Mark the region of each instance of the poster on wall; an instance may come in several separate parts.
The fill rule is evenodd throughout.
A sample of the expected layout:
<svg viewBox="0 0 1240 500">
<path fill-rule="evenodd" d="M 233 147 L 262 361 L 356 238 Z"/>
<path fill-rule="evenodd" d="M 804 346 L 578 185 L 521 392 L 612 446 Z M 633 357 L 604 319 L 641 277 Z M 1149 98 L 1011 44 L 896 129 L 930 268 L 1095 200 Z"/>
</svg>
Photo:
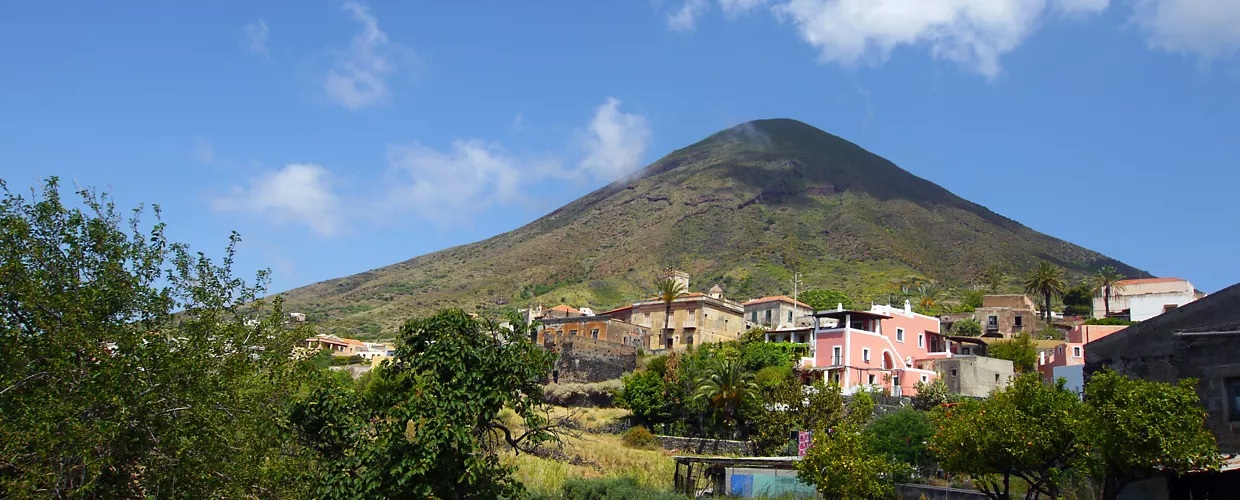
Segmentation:
<svg viewBox="0 0 1240 500">
<path fill-rule="evenodd" d="M 798 456 L 803 457 L 806 455 L 807 449 L 811 446 L 812 442 L 811 431 L 798 431 Z"/>
</svg>

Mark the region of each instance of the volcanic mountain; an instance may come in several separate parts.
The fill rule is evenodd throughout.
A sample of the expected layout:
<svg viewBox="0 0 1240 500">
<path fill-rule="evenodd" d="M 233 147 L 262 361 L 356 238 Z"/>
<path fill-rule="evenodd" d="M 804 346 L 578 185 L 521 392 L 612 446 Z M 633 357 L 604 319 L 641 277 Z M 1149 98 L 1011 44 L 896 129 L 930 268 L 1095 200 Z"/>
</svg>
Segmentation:
<svg viewBox="0 0 1240 500">
<path fill-rule="evenodd" d="M 792 272 L 802 272 L 802 287 L 841 290 L 857 301 L 887 301 L 896 283 L 911 276 L 936 281 L 938 289 L 949 293 L 979 282 L 984 271 L 994 266 L 1007 272 L 1009 288 L 1018 289 L 1017 276 L 1043 259 L 1065 267 L 1073 280 L 1108 264 L 1133 277 L 1140 271 L 1106 256 L 1038 232 L 951 193 L 846 140 L 791 119 L 748 121 L 669 154 L 631 176 L 588 194 L 523 227 L 471 244 L 450 248 L 352 276 L 325 281 L 283 293 L 288 311 L 302 311 L 321 329 L 363 336 L 392 334 L 404 319 L 440 308 L 451 307 L 491 314 L 528 304 L 554 305 L 562 302 L 601 311 L 652 295 L 654 275 L 669 265 L 692 274 L 691 291 L 703 291 L 719 283 L 728 297 L 741 300 L 771 294 L 790 294 Z"/>
</svg>

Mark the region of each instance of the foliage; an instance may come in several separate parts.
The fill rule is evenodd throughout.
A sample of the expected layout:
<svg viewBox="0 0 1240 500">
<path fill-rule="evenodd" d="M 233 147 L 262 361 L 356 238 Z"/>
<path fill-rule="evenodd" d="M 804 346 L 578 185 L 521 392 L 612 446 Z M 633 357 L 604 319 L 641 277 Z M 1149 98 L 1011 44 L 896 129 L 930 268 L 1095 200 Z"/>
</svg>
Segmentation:
<svg viewBox="0 0 1240 500">
<path fill-rule="evenodd" d="M 589 383 L 570 383 L 548 384 L 543 386 L 544 401 L 551 404 L 565 406 L 590 406 L 607 407 L 614 403 L 615 397 L 623 391 L 624 385 L 622 379 L 612 379 L 599 382 Z"/>
<path fill-rule="evenodd" d="M 1125 277 L 1114 266 L 1104 266 L 1097 271 L 1093 278 L 1093 292 L 1098 293 L 1104 299 L 1104 310 L 1106 315 L 1109 315 L 1111 311 L 1111 299 L 1117 296 L 1119 292 L 1124 291 L 1125 286 L 1119 283 Z"/>
<path fill-rule="evenodd" d="M 1060 297 L 1066 292 L 1067 286 L 1064 276 L 1064 269 L 1046 261 L 1039 261 L 1036 267 L 1029 271 L 1024 282 L 1024 289 L 1027 293 L 1043 299 L 1042 308 L 1045 322 L 1050 322 L 1053 298 Z"/>
<path fill-rule="evenodd" d="M 739 340 L 742 344 L 760 343 L 765 341 L 765 337 L 766 329 L 759 325 L 751 328 L 742 333 Z"/>
<path fill-rule="evenodd" d="M 240 239 L 234 234 L 220 263 L 168 240 L 156 205 L 154 226 L 143 226 L 141 206 L 125 221 L 110 197 L 81 189 L 79 208 L 62 203 L 58 180 L 53 177 L 29 200 L 5 190 L 0 214 L 0 416 L 0 496 L 18 498 L 267 497 L 302 496 L 301 449 L 289 442 L 281 421 L 284 402 L 300 383 L 301 371 L 289 354 L 296 342 L 308 334 L 286 327 L 280 301 L 255 300 L 264 293 L 267 274 L 262 271 L 253 285 L 233 276 L 234 251 Z M 300 347 L 294 351 L 300 361 L 311 357 L 315 352 Z"/>
<path fill-rule="evenodd" d="M 825 498 L 859 499 L 884 498 L 894 495 L 894 473 L 893 465 L 886 456 L 872 452 L 867 439 L 862 430 L 872 411 L 873 405 L 865 393 L 855 396 L 844 419 L 832 428 L 818 428 L 813 431 L 813 444 L 804 457 L 797 465 L 799 479 L 814 486 Z"/>
<path fill-rule="evenodd" d="M 936 431 L 929 443 L 945 472 L 966 475 L 990 498 L 1000 500 L 1009 499 L 1013 477 L 1028 482 L 1031 491 L 1052 498 L 1057 498 L 1062 474 L 1082 457 L 1085 448 L 1081 446 L 1078 434 L 1086 424 L 1082 404 L 1076 395 L 1058 386 L 1046 386 L 1037 373 L 1027 373 L 1018 377 L 1005 389 L 982 401 L 967 400 L 951 407 L 936 409 L 932 415 Z"/>
<path fill-rule="evenodd" d="M 1086 325 L 1098 325 L 1121 326 L 1130 326 L 1138 323 L 1135 321 L 1126 320 L 1119 318 L 1091 318 L 1082 323 Z"/>
<path fill-rule="evenodd" d="M 523 488 L 511 476 L 512 470 L 499 462 L 496 446 L 499 442 L 521 452 L 538 443 L 556 439 L 560 423 L 552 422 L 542 403 L 541 379 L 551 370 L 555 355 L 538 347 L 529 340 L 530 327 L 514 316 L 507 327 L 478 321 L 460 310 L 447 310 L 430 317 L 410 320 L 404 325 L 395 358 L 377 373 L 369 390 L 361 393 L 348 387 L 326 385 L 309 393 L 292 407 L 289 414 L 301 440 L 316 451 L 316 484 L 314 495 L 321 498 L 400 497 L 498 498 L 518 495 Z M 514 429 L 497 418 L 503 408 L 510 408 L 523 423 L 523 429 Z"/>
<path fill-rule="evenodd" d="M 966 318 L 953 323 L 949 333 L 954 336 L 971 337 L 980 337 L 982 333 L 982 328 L 980 322 L 971 318 Z"/>
<path fill-rule="evenodd" d="M 707 372 L 698 378 L 693 399 L 708 402 L 717 412 L 721 412 L 725 424 L 730 424 L 736 421 L 737 411 L 743 405 L 757 396 L 757 385 L 754 381 L 754 375 L 740 363 L 726 358 L 716 358 L 709 368 Z"/>
<path fill-rule="evenodd" d="M 667 396 L 667 390 L 663 377 L 653 370 L 648 369 L 627 375 L 623 379 L 623 389 L 616 400 L 617 404 L 632 411 L 635 417 L 640 421 L 648 423 L 655 423 L 667 421 L 671 416 L 671 410 Z"/>
<path fill-rule="evenodd" d="M 1064 295 L 1062 300 L 1065 306 L 1065 314 L 1075 316 L 1081 316 L 1088 317 L 1092 315 L 1093 301 L 1093 288 L 1087 283 L 1082 283 L 1068 290 Z"/>
<path fill-rule="evenodd" d="M 656 280 L 655 285 L 657 298 L 665 304 L 665 322 L 663 330 L 659 333 L 666 336 L 670 324 L 672 303 L 687 292 L 683 283 L 670 277 Z"/>
<path fill-rule="evenodd" d="M 938 298 L 941 292 L 938 286 L 932 282 L 920 282 L 915 289 L 918 300 L 918 305 L 921 310 L 926 311 L 935 311 L 938 306 Z"/>
<path fill-rule="evenodd" d="M 927 413 L 905 406 L 899 410 L 879 417 L 865 427 L 864 433 L 870 451 L 875 454 L 885 456 L 894 464 L 907 464 L 920 469 L 925 469 L 933 465 L 934 459 L 928 448 L 927 442 L 934 434 L 934 428 Z"/>
<path fill-rule="evenodd" d="M 845 309 L 851 309 L 853 305 L 852 300 L 843 293 L 833 290 L 814 289 L 801 292 L 795 299 L 810 306 L 817 311 L 834 310 L 842 304 Z"/>
<path fill-rule="evenodd" d="M 645 427 L 641 425 L 637 425 L 628 429 L 623 436 L 623 443 L 632 448 L 645 449 L 649 449 L 658 445 L 658 441 L 650 431 Z"/>
<path fill-rule="evenodd" d="M 353 355 L 351 356 L 331 356 L 330 361 L 330 366 L 344 366 L 363 363 L 365 360 L 361 355 Z"/>
<path fill-rule="evenodd" d="M 741 351 L 741 360 L 745 369 L 752 371 L 757 371 L 767 367 L 792 367 L 799 358 L 806 353 L 807 349 L 806 345 L 787 342 L 758 343 L 744 344 Z"/>
<path fill-rule="evenodd" d="M 820 381 L 810 385 L 802 385 L 797 379 L 790 379 L 779 385 L 761 387 L 762 404 L 752 417 L 755 429 L 753 439 L 762 455 L 772 456 L 785 454 L 790 442 L 792 432 L 831 428 L 843 417 L 843 401 L 839 387 L 835 385 L 825 385 Z"/>
<path fill-rule="evenodd" d="M 991 264 L 984 272 L 982 278 L 988 293 L 997 294 L 1002 292 L 1007 277 L 1002 267 L 996 264 Z"/>
<path fill-rule="evenodd" d="M 924 383 L 918 380 L 914 385 L 917 395 L 913 400 L 913 407 L 918 410 L 927 411 L 947 403 L 955 402 L 959 400 L 959 395 L 950 393 L 945 381 L 941 377 L 937 377 L 929 383 Z"/>
<path fill-rule="evenodd" d="M 1017 373 L 1035 372 L 1039 355 L 1037 347 L 1032 335 L 1026 332 L 1019 332 L 1010 339 L 994 342 L 988 345 L 986 350 L 989 357 L 1013 361 L 1014 369 Z"/>
<path fill-rule="evenodd" d="M 1089 470 L 1102 485 L 1102 498 L 1115 499 L 1126 484 L 1162 472 L 1184 473 L 1191 470 L 1217 468 L 1220 456 L 1215 438 L 1204 425 L 1206 413 L 1200 404 L 1193 379 L 1182 379 L 1176 385 L 1127 378 L 1108 369 L 1094 374 L 1086 387 L 1085 399 L 1089 414 L 1084 435 L 1089 445 Z"/>
<path fill-rule="evenodd" d="M 1035 333 L 1036 339 L 1043 340 L 1065 340 L 1065 331 L 1050 324 L 1045 325 Z"/>
<path fill-rule="evenodd" d="M 794 380 L 794 374 L 792 368 L 787 366 L 768 366 L 757 371 L 755 375 L 755 382 L 760 389 L 770 387 L 778 386 Z"/>
<path fill-rule="evenodd" d="M 967 308 L 967 311 L 960 311 L 963 312 L 970 312 L 978 308 L 983 307 L 985 293 L 980 290 L 969 290 L 964 293 L 962 297 L 961 304 L 962 307 Z"/>
<path fill-rule="evenodd" d="M 622 477 L 613 479 L 579 479 L 571 480 L 565 483 L 563 494 L 557 498 L 568 500 L 677 500 L 687 498 L 680 495 L 668 492 L 653 491 L 642 487 L 634 480 L 628 477 Z"/>
</svg>

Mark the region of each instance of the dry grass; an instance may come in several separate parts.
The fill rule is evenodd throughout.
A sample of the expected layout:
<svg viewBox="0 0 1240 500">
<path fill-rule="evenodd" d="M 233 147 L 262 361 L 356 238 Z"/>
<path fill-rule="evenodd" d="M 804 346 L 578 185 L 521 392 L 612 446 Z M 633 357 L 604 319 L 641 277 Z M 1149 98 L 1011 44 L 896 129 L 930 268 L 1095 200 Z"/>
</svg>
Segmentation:
<svg viewBox="0 0 1240 500">
<path fill-rule="evenodd" d="M 638 450 L 625 447 L 618 436 L 585 433 L 579 438 L 567 438 L 564 450 L 567 455 L 579 457 L 590 464 L 596 464 L 599 469 L 586 465 L 573 465 L 565 462 L 541 458 L 526 454 L 517 456 L 507 452 L 501 457 L 505 464 L 517 466 L 516 478 L 532 491 L 544 494 L 560 491 L 565 481 L 571 478 L 633 477 L 642 487 L 660 490 L 671 490 L 675 465 L 669 453 L 663 450 Z"/>
<path fill-rule="evenodd" d="M 618 408 L 571 408 L 556 406 L 551 406 L 551 416 L 556 417 L 565 416 L 574 411 L 577 415 L 577 421 L 582 425 L 582 429 L 588 431 L 596 430 L 604 426 L 614 423 L 619 422 L 632 415 L 630 410 Z"/>
</svg>

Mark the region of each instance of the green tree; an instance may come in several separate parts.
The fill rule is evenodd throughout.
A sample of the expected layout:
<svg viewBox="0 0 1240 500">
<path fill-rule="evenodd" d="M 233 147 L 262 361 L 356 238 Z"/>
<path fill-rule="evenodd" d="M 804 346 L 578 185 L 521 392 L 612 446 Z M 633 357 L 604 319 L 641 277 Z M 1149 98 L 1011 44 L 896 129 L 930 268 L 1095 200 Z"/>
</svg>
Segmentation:
<svg viewBox="0 0 1240 500">
<path fill-rule="evenodd" d="M 964 310 L 959 312 L 971 312 L 984 305 L 984 298 L 985 294 L 980 290 L 970 290 L 963 293 L 961 307 Z"/>
<path fill-rule="evenodd" d="M 630 410 L 640 421 L 648 423 L 659 423 L 667 421 L 671 417 L 667 397 L 667 389 L 661 374 L 652 369 L 648 369 L 623 376 L 623 388 L 617 399 L 619 405 Z"/>
<path fill-rule="evenodd" d="M 970 337 L 979 337 L 982 333 L 982 329 L 981 325 L 977 320 L 970 318 L 966 318 L 953 323 L 949 331 L 951 335 L 955 336 Z"/>
<path fill-rule="evenodd" d="M 665 306 L 665 324 L 661 334 L 661 342 L 667 342 L 666 338 L 670 338 L 669 332 L 672 304 L 677 299 L 684 295 L 687 291 L 682 283 L 672 278 L 671 277 L 658 279 L 655 283 L 657 297 Z"/>
<path fill-rule="evenodd" d="M 894 496 L 894 474 L 893 465 L 885 456 L 871 451 L 870 444 L 863 432 L 864 423 L 868 421 L 874 407 L 867 394 L 861 393 L 855 396 L 844 418 L 835 427 L 814 429 L 813 444 L 804 457 L 797 465 L 799 479 L 814 486 L 825 498 L 858 499 L 884 498 Z"/>
<path fill-rule="evenodd" d="M 842 304 L 845 309 L 852 309 L 852 302 L 850 298 L 841 292 L 830 290 L 815 289 L 802 292 L 797 296 L 798 300 L 810 306 L 818 311 L 830 310 L 834 310 Z"/>
<path fill-rule="evenodd" d="M 708 370 L 697 381 L 693 398 L 699 401 L 708 402 L 716 411 L 721 412 L 725 423 L 730 426 L 735 422 L 737 411 L 744 404 L 756 397 L 758 388 L 754 380 L 754 373 L 745 369 L 741 362 L 724 358 L 716 358 Z"/>
<path fill-rule="evenodd" d="M 927 442 L 934 434 L 935 429 L 927 413 L 911 408 L 906 407 L 879 417 L 865 427 L 864 433 L 871 453 L 886 456 L 893 465 L 893 469 L 900 469 L 902 465 L 908 465 L 923 471 L 933 465 L 934 459 L 928 448 Z"/>
<path fill-rule="evenodd" d="M 994 358 L 1012 360 L 1016 373 L 1023 373 L 1036 371 L 1039 354 L 1033 336 L 1026 332 L 1019 332 L 1013 338 L 992 343 L 987 346 L 987 356 Z"/>
<path fill-rule="evenodd" d="M 1120 284 L 1124 277 L 1114 266 L 1104 266 L 1093 276 L 1094 292 L 1099 294 L 1103 297 L 1105 315 L 1109 316 L 1111 312 L 1110 305 L 1111 299 L 1124 290 L 1124 285 Z"/>
<path fill-rule="evenodd" d="M 220 264 L 167 239 L 156 205 L 154 225 L 143 226 L 140 207 L 125 221 L 109 197 L 82 189 L 78 208 L 63 204 L 56 177 L 29 200 L 5 190 L 0 215 L 0 403 L 0 496 L 51 498 L 113 498 L 170 497 L 201 498 L 302 496 L 302 450 L 289 442 L 281 424 L 286 398 L 298 387 L 301 374 L 289 351 L 307 333 L 286 328 L 279 301 L 256 300 L 267 281 L 264 272 L 253 285 L 233 276 L 234 250 L 239 241 L 234 233 Z M 298 359 L 308 359 L 315 353 L 302 349 Z"/>
<path fill-rule="evenodd" d="M 802 385 L 797 379 L 790 379 L 779 385 L 761 387 L 761 403 L 752 418 L 755 431 L 753 438 L 762 454 L 769 456 L 784 455 L 789 452 L 787 448 L 791 442 L 790 437 L 793 432 L 831 428 L 844 416 L 843 401 L 838 385 L 827 385 L 819 381 L 810 385 Z"/>
<path fill-rule="evenodd" d="M 915 289 L 918 300 L 918 305 L 921 310 L 928 313 L 934 311 L 938 305 L 938 297 L 940 293 L 939 287 L 934 282 L 922 282 L 917 285 Z"/>
<path fill-rule="evenodd" d="M 798 344 L 787 342 L 771 343 L 754 343 L 742 345 L 741 357 L 742 363 L 747 370 L 756 371 L 769 366 L 792 367 L 795 361 L 808 350 L 804 344 Z"/>
<path fill-rule="evenodd" d="M 410 320 L 401 327 L 401 344 L 394 359 L 379 372 L 370 390 L 360 394 L 351 388 L 328 385 L 313 392 L 293 406 L 289 415 L 303 441 L 316 450 L 316 498 L 495 498 L 519 496 L 523 488 L 511 476 L 512 469 L 501 464 L 497 452 L 500 444 L 522 453 L 541 442 L 556 440 L 564 422 L 551 420 L 543 405 L 541 381 L 551 369 L 556 355 L 538 347 L 529 340 L 529 326 L 513 315 L 508 327 L 480 321 L 459 310 L 447 310 L 430 317 Z M 512 409 L 522 426 L 505 424 L 498 414 L 505 408 Z"/>
<path fill-rule="evenodd" d="M 1039 261 L 1038 265 L 1027 274 L 1024 284 L 1025 292 L 1043 299 L 1043 313 L 1044 319 L 1048 324 L 1051 319 L 1052 299 L 1063 295 L 1067 288 L 1063 269 L 1046 261 Z"/>
<path fill-rule="evenodd" d="M 944 404 L 959 401 L 959 395 L 950 393 L 945 381 L 940 377 L 936 377 L 932 382 L 926 383 L 920 381 L 916 382 L 914 386 L 917 395 L 913 400 L 913 407 L 918 410 L 927 411 Z"/>
<path fill-rule="evenodd" d="M 1088 317 L 1092 315 L 1093 287 L 1087 283 L 1081 283 L 1068 290 L 1064 295 L 1062 300 L 1065 306 L 1065 314 L 1076 316 L 1083 316 Z"/>
<path fill-rule="evenodd" d="M 1010 500 L 1012 478 L 1020 478 L 1028 484 L 1031 494 L 1025 498 L 1058 498 L 1064 473 L 1081 461 L 1086 447 L 1081 446 L 1079 433 L 1083 431 L 1087 415 L 1078 397 L 1060 386 L 1048 386 L 1035 372 L 1018 376 L 1007 388 L 982 401 L 967 400 L 951 407 L 938 409 L 931 413 L 936 433 L 930 438 L 930 448 L 946 473 L 967 475 L 981 491 L 994 500 Z"/>
<path fill-rule="evenodd" d="M 993 294 L 997 294 L 1002 292 L 1007 278 L 1006 274 L 1001 266 L 992 263 L 983 273 L 982 280 L 988 293 Z"/>
<path fill-rule="evenodd" d="M 1089 412 L 1084 435 L 1089 445 L 1089 471 L 1101 483 L 1103 499 L 1116 499 L 1124 486 L 1134 481 L 1165 472 L 1182 473 L 1192 470 L 1218 468 L 1220 455 L 1216 441 L 1204 424 L 1206 414 L 1200 404 L 1193 379 L 1184 379 L 1175 384 L 1130 379 L 1109 370 L 1094 373 L 1086 387 L 1085 401 Z"/>
</svg>

